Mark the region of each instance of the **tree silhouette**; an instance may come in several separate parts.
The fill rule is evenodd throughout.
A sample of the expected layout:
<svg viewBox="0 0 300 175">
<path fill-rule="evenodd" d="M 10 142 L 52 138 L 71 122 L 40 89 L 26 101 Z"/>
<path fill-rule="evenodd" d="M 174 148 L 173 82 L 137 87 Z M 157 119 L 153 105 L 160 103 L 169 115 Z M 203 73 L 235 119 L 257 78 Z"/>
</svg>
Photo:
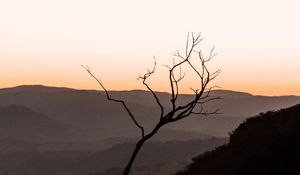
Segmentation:
<svg viewBox="0 0 300 175">
<path fill-rule="evenodd" d="M 136 118 L 123 100 L 116 99 L 111 97 L 108 91 L 100 80 L 93 74 L 88 66 L 82 66 L 90 75 L 91 77 L 95 79 L 104 91 L 108 100 L 120 103 L 125 109 L 135 125 L 140 129 L 141 135 L 132 153 L 128 163 L 123 172 L 123 175 L 128 175 L 135 159 L 138 153 L 145 142 L 151 138 L 158 132 L 160 128 L 167 124 L 179 121 L 194 114 L 205 116 L 219 113 L 218 110 L 210 111 L 205 110 L 204 104 L 214 100 L 221 99 L 218 97 L 211 97 L 210 91 L 217 86 L 208 87 L 209 83 L 219 75 L 220 69 L 211 73 L 205 64 L 217 55 L 214 52 L 214 48 L 212 48 L 209 55 L 205 58 L 202 53 L 201 49 L 196 48 L 202 40 L 200 33 L 196 36 L 192 33 L 188 33 L 184 56 L 178 50 L 173 56 L 179 60 L 177 63 L 173 60 L 173 66 L 166 66 L 169 71 L 168 77 L 169 81 L 171 94 L 170 98 L 171 105 L 171 109 L 168 109 L 163 106 L 157 94 L 150 86 L 147 81 L 155 72 L 157 64 L 156 59 L 153 68 L 143 75 L 138 77 L 138 78 L 153 96 L 160 110 L 159 120 L 149 133 L 145 133 L 144 127 L 136 120 Z M 180 72 L 182 72 L 181 67 L 186 64 L 197 76 L 199 80 L 198 89 L 190 88 L 194 93 L 193 98 L 181 105 L 178 104 L 179 88 L 179 83 L 184 79 L 185 75 Z M 199 65 L 195 65 L 191 60 L 194 54 L 197 56 Z"/>
</svg>

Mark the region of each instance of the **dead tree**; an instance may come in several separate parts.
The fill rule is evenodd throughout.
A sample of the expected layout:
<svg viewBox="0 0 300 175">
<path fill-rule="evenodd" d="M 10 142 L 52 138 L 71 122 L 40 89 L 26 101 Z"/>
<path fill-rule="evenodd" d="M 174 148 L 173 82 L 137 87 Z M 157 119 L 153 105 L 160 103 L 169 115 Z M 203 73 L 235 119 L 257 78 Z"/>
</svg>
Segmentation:
<svg viewBox="0 0 300 175">
<path fill-rule="evenodd" d="M 91 77 L 95 79 L 104 91 L 108 100 L 120 103 L 125 109 L 135 125 L 140 129 L 141 136 L 137 143 L 133 152 L 132 153 L 128 163 L 123 172 L 123 175 L 128 175 L 135 159 L 137 155 L 144 143 L 155 135 L 164 125 L 184 119 L 190 116 L 193 114 L 205 116 L 219 113 L 218 110 L 210 111 L 205 110 L 204 104 L 205 104 L 211 101 L 219 99 L 219 97 L 211 97 L 210 92 L 215 86 L 208 87 L 209 83 L 219 75 L 220 70 L 213 72 L 209 71 L 206 63 L 216 56 L 212 48 L 209 55 L 205 58 L 199 48 L 198 51 L 196 47 L 202 40 L 201 35 L 194 36 L 193 33 L 189 33 L 187 39 L 185 50 L 183 56 L 178 50 L 173 56 L 178 59 L 177 63 L 174 62 L 172 66 L 165 66 L 169 69 L 168 77 L 170 88 L 170 96 L 171 108 L 167 110 L 162 104 L 157 94 L 150 86 L 147 81 L 155 72 L 157 64 L 156 59 L 152 70 L 148 70 L 144 75 L 138 77 L 146 88 L 153 96 L 160 110 L 159 120 L 154 127 L 149 133 L 145 133 L 144 127 L 136 120 L 136 118 L 123 100 L 116 99 L 111 97 L 108 91 L 100 80 L 93 74 L 88 66 L 82 66 L 90 75 Z M 181 73 L 181 67 L 186 64 L 197 76 L 199 80 L 198 84 L 198 88 L 191 88 L 194 94 L 192 99 L 184 104 L 178 105 L 179 89 L 179 84 L 185 75 Z M 198 65 L 196 65 L 191 61 L 192 55 L 196 55 L 198 60 Z"/>
</svg>

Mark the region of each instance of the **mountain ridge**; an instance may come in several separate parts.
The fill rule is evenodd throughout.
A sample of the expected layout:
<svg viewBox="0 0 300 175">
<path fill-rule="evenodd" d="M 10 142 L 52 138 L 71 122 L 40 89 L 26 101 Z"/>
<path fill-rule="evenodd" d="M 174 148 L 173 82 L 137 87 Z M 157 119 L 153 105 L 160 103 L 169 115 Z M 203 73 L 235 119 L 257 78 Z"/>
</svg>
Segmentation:
<svg viewBox="0 0 300 175">
<path fill-rule="evenodd" d="M 102 90 L 82 89 L 81 89 L 66 87 L 47 86 L 43 85 L 35 84 L 33 85 L 21 85 L 12 87 L 8 87 L 0 88 L 0 92 L 20 92 L 29 91 L 48 92 L 52 92 L 68 90 L 81 91 L 89 91 L 94 92 L 92 91 L 99 92 L 105 92 Z M 244 96 L 254 96 L 253 94 L 246 92 L 230 90 L 223 89 L 219 89 L 217 90 L 213 90 L 210 92 L 222 93 L 229 94 L 227 95 L 234 94 Z M 134 89 L 132 90 L 109 90 L 109 92 L 116 93 L 125 92 L 129 92 L 146 93 L 144 92 L 151 93 L 150 91 L 139 89 Z M 156 93 L 162 94 L 166 94 L 171 95 L 169 92 L 161 91 L 156 91 Z M 193 95 L 192 93 L 190 94 L 180 94 L 183 95 Z"/>
<path fill-rule="evenodd" d="M 121 105 L 107 100 L 103 91 L 89 90 L 79 90 L 64 88 L 55 88 L 36 85 L 38 86 L 20 86 L 14 89 L 0 89 L 0 105 L 22 105 L 47 116 L 66 124 L 89 131 L 90 133 L 94 133 L 94 137 L 99 137 L 99 133 L 107 134 L 102 137 L 116 137 L 121 136 L 125 133 L 131 136 L 137 136 L 138 129 L 132 123 L 126 112 Z M 221 114 L 208 118 L 194 115 L 183 121 L 179 124 L 175 123 L 167 126 L 168 129 L 195 131 L 219 137 L 223 137 L 228 136 L 228 132 L 232 131 L 241 122 L 248 117 L 260 112 L 276 109 L 293 105 L 300 102 L 300 97 L 296 96 L 268 97 L 255 96 L 245 93 L 232 93 L 231 91 L 215 90 L 216 94 L 224 94 L 221 100 L 215 101 L 206 105 L 205 108 L 210 111 L 220 109 Z M 123 99 L 141 124 L 145 125 L 145 129 L 149 131 L 158 119 L 160 112 L 155 100 L 150 92 L 139 90 L 132 91 L 110 91 L 113 98 Z M 165 112 L 170 109 L 170 94 L 164 93 L 157 93 L 162 103 L 166 108 Z M 178 106 L 191 99 L 193 95 L 180 95 L 178 98 Z"/>
<path fill-rule="evenodd" d="M 300 104 L 288 108 L 275 111 L 271 111 L 249 118 L 244 122 L 231 134 L 229 143 L 217 148 L 214 150 L 200 155 L 194 158 L 192 163 L 182 171 L 177 173 L 176 175 L 196 175 L 200 174 L 207 175 L 249 175 L 253 174 L 260 175 L 267 175 L 296 174 L 300 172 Z"/>
</svg>

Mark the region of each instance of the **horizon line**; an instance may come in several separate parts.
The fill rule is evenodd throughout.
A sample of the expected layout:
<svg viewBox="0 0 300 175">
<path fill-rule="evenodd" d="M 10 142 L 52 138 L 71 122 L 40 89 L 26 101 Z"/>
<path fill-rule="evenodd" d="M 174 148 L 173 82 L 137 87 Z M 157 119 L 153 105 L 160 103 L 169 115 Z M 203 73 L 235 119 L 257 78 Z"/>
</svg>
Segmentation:
<svg viewBox="0 0 300 175">
<path fill-rule="evenodd" d="M 5 87 L 0 87 L 0 90 L 7 89 L 12 89 L 20 87 L 28 87 L 33 86 L 31 87 L 38 86 L 48 88 L 57 88 L 75 90 L 82 91 L 80 90 L 91 91 L 105 91 L 99 88 L 92 89 L 88 88 L 69 87 L 65 86 L 48 85 L 40 84 L 20 84 L 20 85 Z M 257 96 L 272 97 L 276 97 L 293 96 L 300 96 L 298 95 L 293 94 L 287 95 L 271 95 L 255 94 L 248 92 L 236 90 L 226 89 L 218 88 L 210 91 L 224 91 L 236 93 L 242 93 L 247 94 L 253 96 Z M 107 91 L 111 92 L 125 92 L 136 91 L 140 91 L 149 92 L 148 90 L 140 89 L 126 89 L 122 90 L 118 89 L 114 89 L 110 90 Z M 170 92 L 164 91 L 155 91 L 153 92 L 161 93 L 165 93 L 170 94 Z M 191 95 L 194 93 L 180 93 L 180 95 Z"/>
</svg>

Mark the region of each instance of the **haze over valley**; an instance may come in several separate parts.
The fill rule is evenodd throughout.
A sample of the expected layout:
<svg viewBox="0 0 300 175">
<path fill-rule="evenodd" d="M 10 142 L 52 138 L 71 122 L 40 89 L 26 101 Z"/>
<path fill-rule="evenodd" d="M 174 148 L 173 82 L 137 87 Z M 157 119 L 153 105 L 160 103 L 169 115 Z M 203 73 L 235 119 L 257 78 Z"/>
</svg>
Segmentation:
<svg viewBox="0 0 300 175">
<path fill-rule="evenodd" d="M 0 170 L 17 173 L 42 174 L 54 174 L 77 173 L 81 174 L 108 172 L 113 168 L 119 169 L 123 167 L 136 140 L 139 136 L 139 132 L 120 105 L 107 101 L 104 91 L 86 90 L 79 90 L 67 88 L 48 87 L 39 85 L 28 85 L 11 88 L 0 88 Z M 167 171 L 171 173 L 178 171 L 189 163 L 192 157 L 228 142 L 228 136 L 237 126 L 248 118 L 259 113 L 291 106 L 300 102 L 300 96 L 255 96 L 247 93 L 224 90 L 211 91 L 211 96 L 219 96 L 223 98 L 207 105 L 206 109 L 220 109 L 221 114 L 217 114 L 208 117 L 195 115 L 185 121 L 167 126 L 146 145 L 138 159 L 135 168 L 151 169 L 160 165 Z M 112 96 L 125 100 L 130 108 L 137 117 L 138 121 L 145 125 L 146 132 L 152 127 L 159 113 L 159 109 L 150 93 L 142 90 L 135 90 L 131 91 L 111 91 Z M 158 96 L 166 108 L 168 108 L 170 94 L 158 91 Z M 179 97 L 181 104 L 193 96 L 186 94 Z M 183 148 L 187 151 L 182 152 L 178 150 Z M 178 168 L 174 168 L 175 163 Z"/>
</svg>

